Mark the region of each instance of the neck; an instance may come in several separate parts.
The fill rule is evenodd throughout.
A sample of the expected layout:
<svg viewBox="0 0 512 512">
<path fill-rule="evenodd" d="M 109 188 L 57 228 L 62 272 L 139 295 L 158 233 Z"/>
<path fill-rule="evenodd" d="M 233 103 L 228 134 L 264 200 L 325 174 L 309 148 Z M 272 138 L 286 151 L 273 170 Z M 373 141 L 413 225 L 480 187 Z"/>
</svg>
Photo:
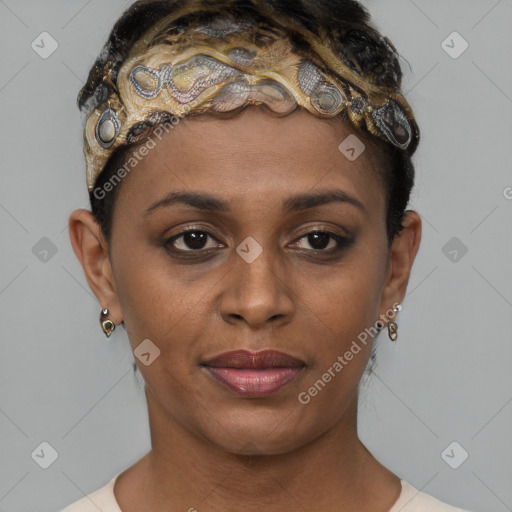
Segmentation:
<svg viewBox="0 0 512 512">
<path fill-rule="evenodd" d="M 165 510 L 171 503 L 176 510 L 232 511 L 234 504 L 243 503 L 243 510 L 249 512 L 262 511 L 303 510 L 346 511 L 362 508 L 370 512 L 388 510 L 398 497 L 400 486 L 399 479 L 379 464 L 357 437 L 357 394 L 339 421 L 333 428 L 307 444 L 282 454 L 232 453 L 191 432 L 184 426 L 165 415 L 153 396 L 146 391 L 150 423 L 152 450 L 125 474 L 134 471 L 130 499 L 117 499 L 124 512 L 130 512 L 136 500 L 140 500 L 139 509 Z M 115 489 L 127 488 L 127 477 L 123 486 L 120 475 Z M 375 508 L 376 502 L 382 502 L 386 508 Z"/>
</svg>

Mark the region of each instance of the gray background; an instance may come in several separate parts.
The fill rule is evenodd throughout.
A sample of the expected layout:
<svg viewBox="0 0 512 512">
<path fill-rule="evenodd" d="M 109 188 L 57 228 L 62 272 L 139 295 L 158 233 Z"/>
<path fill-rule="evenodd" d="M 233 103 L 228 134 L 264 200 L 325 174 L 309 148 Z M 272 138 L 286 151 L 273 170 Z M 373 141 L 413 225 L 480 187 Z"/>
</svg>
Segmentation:
<svg viewBox="0 0 512 512">
<path fill-rule="evenodd" d="M 511 358 L 512 296 L 512 169 L 512 72 L 510 53 L 512 49 L 512 0 L 369 0 L 365 1 L 378 28 L 388 35 L 406 60 L 404 90 L 416 114 L 423 138 L 415 158 L 418 176 L 411 205 L 421 213 L 424 223 L 423 238 L 402 312 L 398 315 L 399 343 L 393 346 L 384 332 L 380 337 L 377 370 L 361 394 L 360 431 L 363 442 L 385 465 L 417 487 L 441 499 L 474 511 L 512 511 L 512 385 Z M 112 25 L 129 2 L 118 0 L 0 0 L 0 111 L 1 171 L 0 204 L 1 244 L 0 295 L 1 334 L 0 381 L 0 511 L 56 511 L 102 485 L 149 450 L 149 428 L 142 385 L 131 371 L 132 355 L 122 328 L 107 341 L 98 324 L 99 305 L 89 289 L 68 240 L 67 217 L 74 208 L 87 206 L 80 114 L 75 105 L 76 96 Z M 42 469 L 30 455 L 46 440 L 59 455 L 49 469 Z M 444 50 L 441 43 L 455 30 L 470 44 L 467 50 L 455 59 Z M 30 45 L 45 30 L 60 46 L 45 60 Z M 458 444 L 449 454 L 452 465 L 459 462 L 465 449 L 470 457 L 455 470 L 440 455 L 455 440 Z M 462 49 L 460 39 L 447 40 L 454 53 Z"/>
</svg>

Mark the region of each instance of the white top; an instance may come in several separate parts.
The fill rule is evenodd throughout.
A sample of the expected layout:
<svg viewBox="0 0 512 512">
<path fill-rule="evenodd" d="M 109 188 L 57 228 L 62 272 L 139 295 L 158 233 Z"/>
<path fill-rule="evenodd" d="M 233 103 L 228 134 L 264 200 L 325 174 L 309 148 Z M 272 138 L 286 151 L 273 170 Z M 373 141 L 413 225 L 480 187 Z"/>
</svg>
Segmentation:
<svg viewBox="0 0 512 512">
<path fill-rule="evenodd" d="M 429 495 L 419 491 L 406 481 L 401 479 L 402 491 L 398 499 L 388 512 L 469 512 L 469 511 L 454 507 L 440 501 Z M 87 495 L 59 512 L 98 512 L 99 509 L 103 512 L 122 512 L 115 498 L 113 490 L 118 473 L 111 480 L 107 485 Z"/>
</svg>

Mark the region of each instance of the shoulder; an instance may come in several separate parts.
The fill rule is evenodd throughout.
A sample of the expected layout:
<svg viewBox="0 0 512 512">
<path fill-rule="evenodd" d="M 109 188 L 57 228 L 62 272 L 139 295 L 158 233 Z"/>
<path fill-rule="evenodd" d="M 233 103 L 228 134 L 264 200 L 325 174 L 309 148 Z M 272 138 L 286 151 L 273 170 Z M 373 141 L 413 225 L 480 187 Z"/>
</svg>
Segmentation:
<svg viewBox="0 0 512 512">
<path fill-rule="evenodd" d="M 402 492 L 398 500 L 388 512 L 470 512 L 468 511 L 442 502 L 430 495 L 422 492 L 418 490 L 405 480 L 401 480 L 402 486 Z"/>
<path fill-rule="evenodd" d="M 118 474 L 116 474 L 106 485 L 90 493 L 61 510 L 60 512 L 98 512 L 99 509 L 103 512 L 122 512 L 116 501 L 114 493 L 114 484 Z"/>
</svg>

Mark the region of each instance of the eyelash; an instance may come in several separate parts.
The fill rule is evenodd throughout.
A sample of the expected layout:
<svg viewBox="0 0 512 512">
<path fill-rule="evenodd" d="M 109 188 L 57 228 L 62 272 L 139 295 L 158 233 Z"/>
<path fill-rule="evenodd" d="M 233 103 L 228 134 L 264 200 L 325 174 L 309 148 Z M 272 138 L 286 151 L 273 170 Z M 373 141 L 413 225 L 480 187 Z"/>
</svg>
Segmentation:
<svg viewBox="0 0 512 512">
<path fill-rule="evenodd" d="M 351 238 L 344 237 L 331 231 L 316 228 L 303 234 L 299 237 L 295 239 L 292 243 L 296 243 L 312 234 L 323 234 L 327 235 L 336 242 L 336 247 L 329 249 L 302 249 L 307 252 L 331 255 L 341 252 L 353 245 L 354 240 Z M 165 242 L 165 246 L 168 251 L 174 255 L 189 257 L 200 257 L 201 255 L 210 254 L 217 248 L 201 249 L 194 250 L 194 249 L 183 250 L 169 247 L 172 243 L 189 233 L 203 233 L 220 244 L 213 235 L 206 230 L 201 228 L 190 228 L 170 237 Z M 191 253 L 191 256 L 189 256 L 185 253 Z"/>
</svg>

